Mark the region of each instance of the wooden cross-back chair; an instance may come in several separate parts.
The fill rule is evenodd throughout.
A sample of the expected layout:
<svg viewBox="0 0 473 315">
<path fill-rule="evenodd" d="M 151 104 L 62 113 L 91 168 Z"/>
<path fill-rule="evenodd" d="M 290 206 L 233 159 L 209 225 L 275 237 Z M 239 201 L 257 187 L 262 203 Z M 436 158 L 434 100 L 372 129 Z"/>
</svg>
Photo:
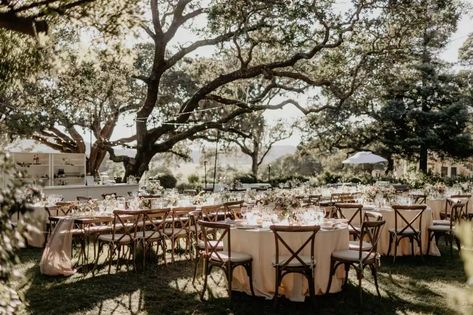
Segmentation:
<svg viewBox="0 0 473 315">
<path fill-rule="evenodd" d="M 430 245 L 431 241 L 435 238 L 436 243 L 438 244 L 439 238 L 443 236 L 447 245 L 449 245 L 450 249 L 450 254 L 453 255 L 453 241 L 455 241 L 459 251 L 461 248 L 460 241 L 456 236 L 454 232 L 455 225 L 463 219 L 464 219 L 465 215 L 464 215 L 467 204 L 464 202 L 459 201 L 452 205 L 451 208 L 450 215 L 448 220 L 446 220 L 448 224 L 435 224 L 435 223 L 428 228 L 429 239 L 427 253 L 428 255 L 430 252 Z"/>
<path fill-rule="evenodd" d="M 198 223 L 202 218 L 202 213 L 199 209 L 190 213 L 191 221 L 192 232 L 193 244 L 193 248 L 195 256 L 194 259 L 194 264 L 193 283 L 194 283 L 197 275 L 197 271 L 199 264 L 203 259 L 205 251 L 205 242 L 204 237 L 199 224 Z M 211 229 L 207 229 L 206 232 L 207 232 L 206 236 L 208 240 L 216 250 L 223 250 L 223 242 L 216 240 L 217 236 L 216 231 Z"/>
<path fill-rule="evenodd" d="M 113 193 L 105 193 L 101 194 L 102 198 L 105 199 L 108 197 L 110 197 L 114 198 L 118 197 L 116 193 L 112 192 Z"/>
<path fill-rule="evenodd" d="M 64 216 L 68 215 L 74 210 L 77 208 L 76 204 L 73 202 L 58 202 L 56 203 L 57 211 L 57 215 Z"/>
<path fill-rule="evenodd" d="M 191 206 L 187 207 L 177 207 L 171 209 L 171 218 L 170 222 L 164 230 L 165 234 L 168 236 L 171 241 L 171 259 L 173 263 L 175 260 L 175 254 L 176 248 L 180 248 L 180 240 L 184 239 L 186 243 L 184 253 L 190 255 L 191 241 L 192 230 L 191 223 L 190 213 L 196 210 L 196 206 Z"/>
<path fill-rule="evenodd" d="M 314 259 L 315 245 L 315 237 L 320 228 L 318 225 L 306 226 L 289 226 L 273 225 L 269 227 L 273 232 L 275 240 L 276 255 L 273 264 L 275 271 L 276 278 L 275 285 L 275 293 L 273 299 L 274 306 L 277 306 L 277 302 L 279 297 L 279 288 L 283 279 L 287 274 L 294 273 L 299 273 L 306 277 L 308 283 L 310 298 L 315 300 L 315 295 L 314 272 L 316 263 Z M 296 233 L 308 233 L 308 236 L 302 244 L 294 248 L 287 244 L 287 236 Z M 311 254 L 308 256 L 302 253 L 308 246 Z M 281 251 L 287 251 L 290 255 L 281 255 Z"/>
<path fill-rule="evenodd" d="M 231 242 L 230 225 L 222 222 L 212 222 L 200 220 L 198 223 L 201 228 L 205 248 L 202 254 L 204 261 L 204 282 L 203 289 L 200 296 L 201 300 L 203 300 L 207 285 L 208 275 L 210 274 L 213 267 L 221 268 L 224 272 L 227 280 L 229 295 L 231 297 L 233 270 L 238 266 L 243 266 L 246 271 L 249 278 L 250 287 L 253 297 L 254 295 L 252 273 L 252 258 L 249 254 L 241 252 L 236 252 L 231 250 Z M 224 251 L 219 248 L 219 244 L 223 243 L 226 239 L 227 246 L 227 250 Z M 213 231 L 217 231 L 218 238 L 214 240 L 213 235 Z M 212 238 L 209 238 L 209 234 L 212 235 Z"/>
<path fill-rule="evenodd" d="M 240 200 L 238 201 L 232 201 L 223 203 L 223 206 L 225 214 L 232 219 L 241 219 L 242 217 L 241 210 L 244 204 L 244 200 Z"/>
<path fill-rule="evenodd" d="M 473 215 L 469 215 L 468 212 L 469 202 L 471 198 L 472 194 L 454 194 L 456 195 L 451 195 L 446 201 L 444 213 L 441 213 L 441 219 L 448 220 L 451 212 L 451 210 L 455 203 L 464 203 L 465 205 L 463 213 L 462 211 L 462 216 L 466 218 L 471 218 Z"/>
<path fill-rule="evenodd" d="M 389 240 L 388 256 L 391 252 L 391 247 L 394 240 L 394 251 L 393 262 L 394 264 L 397 254 L 397 248 L 401 240 L 405 238 L 408 238 L 411 244 L 411 249 L 412 255 L 415 255 L 414 248 L 414 241 L 418 244 L 421 257 L 423 257 L 422 246 L 422 216 L 426 208 L 426 205 L 393 205 L 392 207 L 395 212 L 395 227 L 390 229 L 389 230 L 390 239 Z M 414 217 L 410 218 L 405 218 L 408 213 Z"/>
<path fill-rule="evenodd" d="M 343 219 L 348 219 L 349 234 L 354 236 L 355 239 L 359 237 L 360 233 L 361 225 L 363 221 L 363 211 L 362 213 L 363 206 L 362 204 L 354 203 L 336 203 L 335 206 L 337 217 Z"/>
<path fill-rule="evenodd" d="M 331 196 L 331 201 L 337 203 L 355 203 L 355 195 L 352 193 L 332 193 Z"/>
<path fill-rule="evenodd" d="M 143 237 L 143 231 L 144 227 L 143 222 L 143 212 L 134 210 L 114 210 L 113 213 L 114 216 L 112 224 L 112 234 L 102 234 L 97 237 L 98 245 L 98 253 L 96 262 L 96 266 L 104 245 L 108 245 L 109 250 L 107 255 L 108 263 L 108 273 L 110 273 L 115 253 L 117 253 L 117 269 L 120 269 L 120 259 L 127 255 L 126 254 L 125 250 L 128 249 L 128 259 L 132 259 L 134 270 L 136 270 L 136 249 L 138 241 Z"/>
<path fill-rule="evenodd" d="M 222 221 L 226 219 L 228 216 L 228 218 L 232 215 L 229 213 L 227 213 L 226 209 L 223 205 L 219 204 L 217 205 L 209 205 L 203 206 L 201 207 L 202 219 L 206 221 L 215 222 Z"/>
<path fill-rule="evenodd" d="M 416 204 L 426 204 L 427 196 L 428 195 L 422 194 L 410 194 L 409 196 L 413 199 L 413 203 Z"/>
<path fill-rule="evenodd" d="M 308 203 L 312 205 L 319 206 L 320 204 L 320 203 L 322 196 L 319 194 L 315 195 L 309 195 L 308 198 Z"/>
<path fill-rule="evenodd" d="M 330 293 L 330 289 L 333 276 L 340 265 L 344 265 L 345 269 L 345 285 L 347 284 L 349 270 L 351 266 L 356 270 L 359 288 L 360 305 L 362 302 L 362 281 L 365 267 L 370 267 L 374 280 L 378 296 L 380 295 L 377 278 L 377 271 L 379 267 L 380 256 L 377 249 L 381 230 L 385 223 L 383 219 L 376 215 L 367 215 L 366 220 L 362 223 L 359 241 L 359 245 L 357 249 L 353 249 L 336 251 L 331 254 L 331 263 L 329 280 L 326 293 Z M 371 245 L 369 249 L 364 249 L 364 245 L 365 241 Z"/>
<path fill-rule="evenodd" d="M 166 241 L 170 238 L 166 235 L 165 230 L 166 226 L 168 223 L 166 220 L 171 210 L 168 208 L 163 209 L 158 209 L 142 210 L 143 230 L 142 240 L 145 247 L 145 251 L 148 250 L 147 252 L 150 253 L 153 244 L 156 244 L 156 253 L 159 257 L 159 249 L 161 248 L 163 260 L 165 264 L 167 264 L 166 257 L 166 252 L 167 248 Z M 145 259 L 143 259 L 143 268 L 145 265 Z"/>
</svg>

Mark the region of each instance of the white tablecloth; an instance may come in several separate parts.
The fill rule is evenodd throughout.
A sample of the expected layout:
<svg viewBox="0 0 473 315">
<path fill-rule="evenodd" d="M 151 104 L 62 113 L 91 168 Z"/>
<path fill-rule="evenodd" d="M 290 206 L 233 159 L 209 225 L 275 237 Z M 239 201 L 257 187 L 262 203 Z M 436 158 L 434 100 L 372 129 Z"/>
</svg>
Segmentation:
<svg viewBox="0 0 473 315">
<path fill-rule="evenodd" d="M 446 202 L 447 198 L 439 198 L 437 199 L 427 199 L 426 204 L 432 209 L 433 217 L 436 221 L 440 219 L 440 213 L 444 213 L 445 212 Z M 469 213 L 473 213 L 473 198 L 470 198 L 468 205 L 467 212 Z"/>
<path fill-rule="evenodd" d="M 271 264 L 275 254 L 275 242 L 273 232 L 267 229 L 255 230 L 231 229 L 231 247 L 232 251 L 244 252 L 250 254 L 253 258 L 253 283 L 255 294 L 270 299 L 274 296 L 275 280 L 275 270 Z M 348 249 L 349 234 L 347 228 L 329 231 L 321 230 L 317 233 L 315 240 L 315 258 L 316 262 L 315 279 L 315 290 L 317 294 L 321 294 L 325 293 L 329 278 L 330 264 L 331 253 L 336 250 L 341 250 Z M 282 285 L 283 289 L 279 291 L 289 299 L 293 301 L 303 301 L 308 290 L 307 282 L 304 276 L 297 274 L 289 274 L 283 278 Z M 233 290 L 242 291 L 251 294 L 247 276 L 244 268 L 239 267 L 235 269 L 233 279 Z M 305 233 L 294 233 L 288 238 L 288 244 L 292 247 L 298 248 L 308 238 L 309 234 Z M 344 276 L 343 266 L 342 266 L 333 277 L 330 292 L 340 292 Z M 310 255 L 310 248 L 307 246 L 303 253 L 305 255 Z M 289 254 L 280 248 L 280 255 Z"/>
</svg>

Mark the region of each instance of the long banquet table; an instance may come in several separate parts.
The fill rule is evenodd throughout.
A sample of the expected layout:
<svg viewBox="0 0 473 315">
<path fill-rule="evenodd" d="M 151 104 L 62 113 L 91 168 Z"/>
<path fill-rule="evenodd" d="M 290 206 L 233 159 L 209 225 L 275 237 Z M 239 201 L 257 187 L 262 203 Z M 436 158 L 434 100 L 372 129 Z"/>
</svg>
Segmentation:
<svg viewBox="0 0 473 315">
<path fill-rule="evenodd" d="M 231 243 L 232 251 L 244 252 L 250 254 L 253 258 L 253 283 L 255 294 L 269 299 L 273 297 L 275 286 L 275 271 L 272 265 L 272 261 L 275 254 L 275 242 L 273 232 L 268 229 L 245 229 L 233 228 L 231 231 Z M 315 240 L 315 258 L 316 264 L 315 277 L 315 289 L 317 294 L 321 294 L 325 293 L 329 278 L 330 268 L 330 259 L 332 251 L 348 249 L 349 239 L 349 233 L 347 227 L 330 230 L 325 230 L 321 229 L 316 235 Z M 293 301 L 303 301 L 306 293 L 308 290 L 307 282 L 303 276 L 299 274 L 289 274 L 283 278 L 281 294 L 283 293 L 289 299 Z M 232 283 L 233 285 L 233 290 L 245 292 L 251 294 L 249 286 L 248 278 L 244 269 L 239 267 L 235 269 Z M 343 283 L 344 273 L 343 268 L 339 268 L 333 277 L 330 292 L 339 292 Z M 309 234 L 305 233 L 296 233 L 287 238 L 288 244 L 292 247 L 298 248 L 307 238 Z M 304 255 L 310 255 L 310 250 L 307 246 L 303 252 Z M 281 250 L 281 255 L 287 255 L 287 252 Z"/>
</svg>

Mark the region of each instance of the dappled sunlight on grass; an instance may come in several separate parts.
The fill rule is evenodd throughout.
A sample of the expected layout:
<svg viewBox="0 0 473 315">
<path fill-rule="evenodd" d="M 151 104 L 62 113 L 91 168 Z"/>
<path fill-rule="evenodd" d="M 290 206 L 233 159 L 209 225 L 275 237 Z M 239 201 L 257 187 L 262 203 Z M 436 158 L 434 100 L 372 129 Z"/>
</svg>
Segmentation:
<svg viewBox="0 0 473 315">
<path fill-rule="evenodd" d="M 117 272 L 114 266 L 108 275 L 106 265 L 102 266 L 95 275 L 78 273 L 70 277 L 48 277 L 40 274 L 38 264 L 42 251 L 35 249 L 25 249 L 20 253 L 23 261 L 18 270 L 26 276 L 23 283 L 19 283 L 26 302 L 23 313 L 46 314 L 213 314 L 275 314 L 271 300 L 251 297 L 235 291 L 230 300 L 226 288 L 227 283 L 224 274 L 216 268 L 209 278 L 205 302 L 201 302 L 199 298 L 203 283 L 202 273 L 198 274 L 195 283 L 192 283 L 194 263 L 181 257 L 173 264 L 157 265 L 155 261 L 149 261 L 145 270 L 137 272 L 123 268 Z M 465 278 L 460 259 L 455 253 L 453 257 L 448 255 L 441 257 L 425 257 L 423 262 L 419 257 L 402 257 L 393 265 L 390 259 L 384 259 L 379 276 L 381 299 L 377 296 L 372 276 L 367 270 L 363 282 L 363 306 L 361 310 L 358 301 L 358 283 L 354 272 L 350 272 L 350 280 L 347 288 L 340 293 L 316 297 L 317 314 L 351 314 L 360 309 L 363 314 L 457 314 L 461 313 L 468 314 L 469 308 L 462 302 L 457 301 L 465 294 Z M 280 314 L 313 314 L 314 310 L 310 303 L 295 303 L 282 299 L 279 308 Z"/>
</svg>

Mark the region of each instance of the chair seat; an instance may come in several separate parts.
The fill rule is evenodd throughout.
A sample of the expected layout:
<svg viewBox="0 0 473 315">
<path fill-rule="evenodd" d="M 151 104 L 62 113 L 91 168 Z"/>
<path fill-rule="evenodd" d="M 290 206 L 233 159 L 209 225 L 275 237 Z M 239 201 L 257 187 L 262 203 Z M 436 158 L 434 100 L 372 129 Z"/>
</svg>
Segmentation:
<svg viewBox="0 0 473 315">
<path fill-rule="evenodd" d="M 74 228 L 75 229 L 71 229 L 71 233 L 73 237 L 75 237 L 84 236 L 85 234 L 85 233 L 84 229 Z"/>
<path fill-rule="evenodd" d="M 307 265 L 312 266 L 310 265 L 315 265 L 315 259 L 313 262 L 310 256 L 306 256 L 300 255 L 298 257 Z M 297 258 L 293 258 L 286 266 L 292 267 L 296 267 L 303 266 L 303 265 Z M 291 256 L 279 256 L 279 265 L 284 265 L 285 263 Z M 274 266 L 276 266 L 276 260 L 275 256 L 272 260 L 273 267 Z"/>
<path fill-rule="evenodd" d="M 413 235 L 420 234 L 420 231 L 416 231 L 411 228 L 406 228 L 405 230 L 392 228 L 388 230 L 390 231 L 389 232 L 393 234 L 402 235 Z"/>
<path fill-rule="evenodd" d="M 449 227 L 450 223 L 450 220 L 433 220 L 433 225 L 448 225 Z"/>
<path fill-rule="evenodd" d="M 228 251 L 219 251 L 217 257 L 217 253 L 212 253 L 211 255 L 211 259 L 219 261 L 222 260 L 225 262 L 229 261 L 238 263 L 247 261 L 252 260 L 252 256 L 246 253 L 240 252 L 236 252 L 232 251 L 231 253 L 231 257 L 229 257 L 229 255 Z"/>
<path fill-rule="evenodd" d="M 187 233 L 185 229 L 177 228 L 174 229 L 174 232 L 172 228 L 165 228 L 163 233 L 169 236 L 175 235 L 176 236 L 185 236 Z"/>
<path fill-rule="evenodd" d="M 220 251 L 223 250 L 224 245 L 223 244 L 221 241 L 217 243 L 217 241 L 210 241 L 208 242 L 212 245 L 210 246 L 215 246 L 217 244 L 216 249 L 216 250 Z M 205 242 L 203 240 L 199 240 L 197 244 L 198 249 L 201 250 L 205 250 Z"/>
<path fill-rule="evenodd" d="M 353 226 L 349 225 L 348 228 L 349 228 L 349 232 L 351 233 L 355 232 L 353 233 L 359 233 L 361 232 L 361 228 L 356 226 Z"/>
<path fill-rule="evenodd" d="M 332 253 L 332 257 L 338 260 L 348 261 L 352 262 L 356 262 L 359 261 L 359 250 L 343 250 L 339 251 L 336 251 Z M 368 258 L 369 260 L 377 258 L 376 257 L 376 253 L 374 253 L 362 252 L 362 259 L 364 259 Z"/>
<path fill-rule="evenodd" d="M 112 234 L 101 234 L 103 235 L 99 235 L 98 240 L 102 241 L 103 242 L 109 242 L 109 243 L 113 242 L 121 244 L 128 244 L 132 242 L 133 240 L 130 235 L 119 234 L 115 234 L 115 236 Z"/>
<path fill-rule="evenodd" d="M 358 241 L 349 241 L 349 249 L 352 250 L 358 250 L 360 246 L 360 242 Z M 369 242 L 362 241 L 362 251 L 368 251 L 372 248 L 372 244 Z"/>
<path fill-rule="evenodd" d="M 450 232 L 450 225 L 433 225 L 429 227 L 429 231 L 438 232 Z M 454 227 L 451 228 L 454 229 Z"/>
<path fill-rule="evenodd" d="M 162 239 L 164 236 L 160 233 L 156 231 L 150 230 L 144 232 L 144 236 L 140 236 L 146 239 L 148 241 L 152 241 L 160 239 Z"/>
<path fill-rule="evenodd" d="M 92 226 L 87 228 L 86 231 L 89 233 L 108 233 L 112 232 L 112 226 L 108 225 L 98 225 L 96 226 Z"/>
</svg>

